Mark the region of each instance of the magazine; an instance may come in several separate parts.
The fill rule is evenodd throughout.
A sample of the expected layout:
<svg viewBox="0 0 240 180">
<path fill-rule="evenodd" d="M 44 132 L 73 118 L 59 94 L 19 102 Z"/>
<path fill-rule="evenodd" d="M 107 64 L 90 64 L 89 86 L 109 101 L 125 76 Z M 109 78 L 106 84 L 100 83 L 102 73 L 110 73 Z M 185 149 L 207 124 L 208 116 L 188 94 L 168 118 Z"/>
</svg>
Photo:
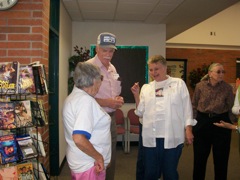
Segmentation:
<svg viewBox="0 0 240 180">
<path fill-rule="evenodd" d="M 31 162 L 25 162 L 27 163 L 19 164 L 17 166 L 17 171 L 19 180 L 34 180 L 34 175 L 33 166 Z"/>
<path fill-rule="evenodd" d="M 19 127 L 28 127 L 33 126 L 32 118 L 31 105 L 30 100 L 25 100 L 23 101 L 14 101 L 15 105 L 15 112 L 16 126 Z"/>
<path fill-rule="evenodd" d="M 40 151 L 40 155 L 44 157 L 46 156 L 46 152 L 44 146 L 41 134 L 40 133 L 35 130 L 37 129 L 33 129 L 29 131 L 29 133 L 33 140 L 35 145 L 38 150 L 39 153 Z"/>
<path fill-rule="evenodd" d="M 0 102 L 0 129 L 11 129 L 16 128 L 15 112 L 14 111 L 15 107 L 14 106 L 14 102 Z"/>
<path fill-rule="evenodd" d="M 32 138 L 28 135 L 23 135 L 25 136 L 18 136 L 17 135 L 16 140 L 20 148 L 21 152 L 21 156 L 22 160 L 36 157 L 38 156 L 38 153 L 34 145 Z"/>
<path fill-rule="evenodd" d="M 17 167 L 15 166 L 11 166 L 9 167 L 5 167 L 0 169 L 0 180 L 18 180 Z"/>
<path fill-rule="evenodd" d="M 16 94 L 18 91 L 17 84 L 18 86 L 19 72 L 19 66 L 20 66 L 19 62 L 15 61 L 13 62 L 0 62 L 0 90 L 1 94 Z"/>
<path fill-rule="evenodd" d="M 28 65 L 26 66 L 20 66 L 19 75 L 18 94 L 19 93 L 27 94 L 29 93 L 34 94 L 35 92 L 35 86 L 33 73 L 32 68 L 32 66 L 28 66 Z"/>
<path fill-rule="evenodd" d="M 0 136 L 0 163 L 3 164 L 15 162 L 19 160 L 18 154 L 18 150 L 17 145 L 15 138 L 15 135 L 11 134 L 10 135 Z"/>
</svg>

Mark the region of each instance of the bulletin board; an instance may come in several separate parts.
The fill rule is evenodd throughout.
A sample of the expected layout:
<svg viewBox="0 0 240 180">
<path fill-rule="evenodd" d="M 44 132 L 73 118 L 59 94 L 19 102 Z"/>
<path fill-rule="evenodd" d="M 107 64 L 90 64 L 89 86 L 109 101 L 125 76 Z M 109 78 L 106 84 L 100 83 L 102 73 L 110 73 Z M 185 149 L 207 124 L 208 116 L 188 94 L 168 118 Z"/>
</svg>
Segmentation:
<svg viewBox="0 0 240 180">
<path fill-rule="evenodd" d="M 139 82 L 140 88 L 143 84 L 148 83 L 148 68 L 147 64 L 148 56 L 148 46 L 117 46 L 117 49 L 114 54 L 113 58 L 111 62 L 115 67 L 120 76 L 122 83 L 122 90 L 121 95 L 124 99 L 125 103 L 135 103 L 135 101 L 132 93 L 130 89 L 133 85 L 135 82 Z M 90 52 L 92 57 L 96 54 L 95 50 L 96 46 L 95 45 L 91 45 Z"/>
</svg>

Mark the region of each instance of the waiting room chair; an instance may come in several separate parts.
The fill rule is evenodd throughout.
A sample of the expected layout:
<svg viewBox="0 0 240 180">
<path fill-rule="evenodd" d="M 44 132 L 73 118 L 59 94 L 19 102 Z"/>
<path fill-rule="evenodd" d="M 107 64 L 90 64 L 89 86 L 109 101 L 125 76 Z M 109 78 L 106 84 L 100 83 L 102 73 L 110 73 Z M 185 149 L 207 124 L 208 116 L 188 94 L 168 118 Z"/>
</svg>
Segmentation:
<svg viewBox="0 0 240 180">
<path fill-rule="evenodd" d="M 135 114 L 134 110 L 135 112 L 135 109 L 130 109 L 127 114 L 128 126 L 128 147 L 127 145 L 128 149 L 128 152 L 130 152 L 130 143 L 131 139 L 130 141 L 131 138 L 129 137 L 133 134 L 137 134 L 138 136 L 140 131 L 139 128 L 139 122 L 140 124 L 139 117 Z"/>
<path fill-rule="evenodd" d="M 127 137 L 127 125 L 126 118 L 125 118 L 122 110 L 120 109 L 116 109 L 115 113 L 116 125 L 117 135 L 120 136 L 118 135 L 122 136 L 122 145 L 125 153 L 127 153 L 128 148 L 127 147 L 128 143 L 126 142 L 128 142 Z"/>
</svg>

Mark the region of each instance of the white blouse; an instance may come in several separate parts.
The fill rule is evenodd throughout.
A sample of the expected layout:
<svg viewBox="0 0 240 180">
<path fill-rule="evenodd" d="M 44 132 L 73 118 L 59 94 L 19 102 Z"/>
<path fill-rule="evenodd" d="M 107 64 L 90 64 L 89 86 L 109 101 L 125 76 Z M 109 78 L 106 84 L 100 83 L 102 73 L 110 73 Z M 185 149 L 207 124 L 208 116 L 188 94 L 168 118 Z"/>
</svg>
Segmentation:
<svg viewBox="0 0 240 180">
<path fill-rule="evenodd" d="M 238 115 L 240 114 L 240 106 L 239 97 L 240 99 L 239 94 L 240 92 L 239 91 L 240 87 L 239 87 L 236 93 L 234 104 L 234 106 L 232 108 L 232 113 Z"/>
<path fill-rule="evenodd" d="M 167 149 L 176 147 L 180 144 L 184 143 L 185 139 L 185 127 L 189 125 L 193 126 L 198 122 L 193 118 L 192 107 L 189 93 L 185 83 L 182 79 L 178 78 L 172 78 L 169 75 L 164 88 L 164 95 L 163 100 L 164 104 L 165 118 L 164 147 Z M 140 96 L 140 101 L 138 106 L 135 112 L 142 120 L 143 127 L 142 132 L 143 142 L 143 146 L 148 147 L 156 147 L 156 131 L 156 127 L 155 129 L 157 117 L 156 104 L 155 85 L 156 81 L 154 81 L 144 85 L 141 89 Z"/>
</svg>

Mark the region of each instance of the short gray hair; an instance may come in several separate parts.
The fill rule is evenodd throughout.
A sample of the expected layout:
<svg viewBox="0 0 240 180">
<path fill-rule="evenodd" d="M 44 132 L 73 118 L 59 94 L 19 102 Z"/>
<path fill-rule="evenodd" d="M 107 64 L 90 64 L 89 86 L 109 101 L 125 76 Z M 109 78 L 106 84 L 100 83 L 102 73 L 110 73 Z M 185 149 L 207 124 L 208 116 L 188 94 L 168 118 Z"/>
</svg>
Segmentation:
<svg viewBox="0 0 240 180">
<path fill-rule="evenodd" d="M 92 86 L 94 84 L 94 80 L 97 79 L 101 80 L 101 74 L 100 69 L 96 66 L 88 62 L 79 62 L 76 67 L 74 72 L 73 79 L 76 87 L 80 88 L 81 89 Z"/>
<path fill-rule="evenodd" d="M 148 61 L 148 66 L 149 64 L 158 63 L 158 62 L 165 66 L 167 66 L 167 62 L 165 58 L 163 56 L 159 55 L 155 55 L 151 57 L 150 57 Z"/>
</svg>

